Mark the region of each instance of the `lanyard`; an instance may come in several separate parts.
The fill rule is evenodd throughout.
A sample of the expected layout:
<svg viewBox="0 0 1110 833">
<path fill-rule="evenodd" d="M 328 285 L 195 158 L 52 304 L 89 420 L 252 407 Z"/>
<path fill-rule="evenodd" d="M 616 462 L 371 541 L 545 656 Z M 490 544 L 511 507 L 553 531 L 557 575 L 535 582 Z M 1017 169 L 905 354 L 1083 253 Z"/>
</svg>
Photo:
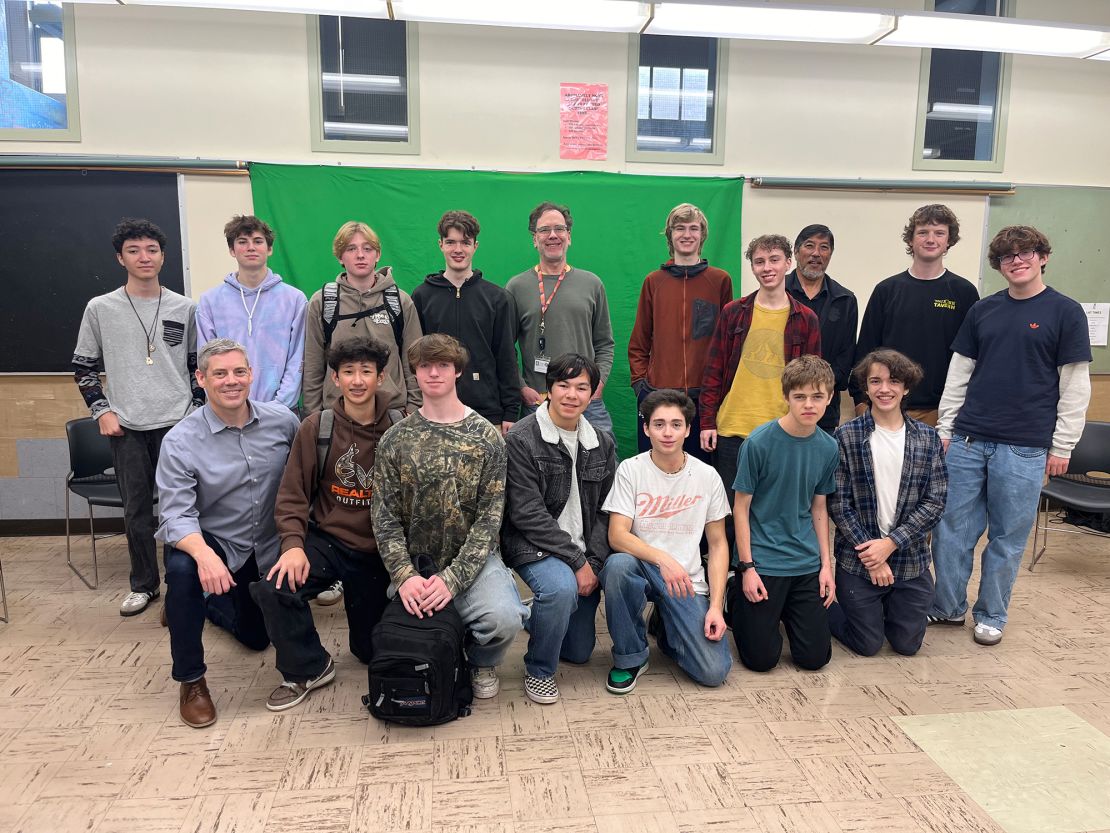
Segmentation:
<svg viewBox="0 0 1110 833">
<path fill-rule="evenodd" d="M 569 273 L 571 266 L 565 265 L 563 270 L 559 276 L 553 289 L 550 298 L 546 296 L 544 288 L 543 275 L 538 264 L 534 269 L 538 278 L 540 305 L 541 317 L 540 315 L 539 331 L 542 336 L 545 330 L 545 323 L 544 319 L 547 312 L 553 302 L 558 291 L 565 277 Z"/>
</svg>

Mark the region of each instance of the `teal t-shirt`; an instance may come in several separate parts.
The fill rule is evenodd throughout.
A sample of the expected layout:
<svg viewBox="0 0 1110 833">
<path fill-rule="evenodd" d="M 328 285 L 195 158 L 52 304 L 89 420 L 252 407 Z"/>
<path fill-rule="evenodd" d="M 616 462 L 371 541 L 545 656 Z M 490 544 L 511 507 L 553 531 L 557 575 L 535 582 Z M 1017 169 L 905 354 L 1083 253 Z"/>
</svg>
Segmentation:
<svg viewBox="0 0 1110 833">
<path fill-rule="evenodd" d="M 810 511 L 813 495 L 827 495 L 835 492 L 835 472 L 840 459 L 837 442 L 824 431 L 817 429 L 810 436 L 802 438 L 791 436 L 775 420 L 758 426 L 742 444 L 734 486 L 735 491 L 752 495 L 749 517 L 752 556 L 761 575 L 796 576 L 817 572 L 820 568 L 820 553 Z"/>
</svg>

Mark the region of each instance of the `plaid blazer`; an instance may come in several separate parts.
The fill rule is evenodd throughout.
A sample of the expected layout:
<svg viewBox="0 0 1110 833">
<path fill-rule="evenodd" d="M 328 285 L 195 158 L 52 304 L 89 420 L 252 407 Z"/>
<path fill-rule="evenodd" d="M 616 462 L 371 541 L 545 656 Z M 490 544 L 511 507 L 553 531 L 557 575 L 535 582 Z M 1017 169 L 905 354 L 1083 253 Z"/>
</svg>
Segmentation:
<svg viewBox="0 0 1110 833">
<path fill-rule="evenodd" d="M 896 581 L 915 578 L 928 568 L 931 556 L 927 535 L 939 521 L 945 508 L 948 480 L 945 458 L 940 440 L 934 428 L 905 416 L 905 452 L 895 514 L 895 527 L 887 534 L 897 548 L 887 561 Z M 837 428 L 835 434 L 839 447 L 840 461 L 836 474 L 837 492 L 829 497 L 828 508 L 836 526 L 834 547 L 838 568 L 862 577 L 869 577 L 868 570 L 859 559 L 855 546 L 881 537 L 877 517 L 878 510 L 870 439 L 876 427 L 870 411 Z"/>
</svg>

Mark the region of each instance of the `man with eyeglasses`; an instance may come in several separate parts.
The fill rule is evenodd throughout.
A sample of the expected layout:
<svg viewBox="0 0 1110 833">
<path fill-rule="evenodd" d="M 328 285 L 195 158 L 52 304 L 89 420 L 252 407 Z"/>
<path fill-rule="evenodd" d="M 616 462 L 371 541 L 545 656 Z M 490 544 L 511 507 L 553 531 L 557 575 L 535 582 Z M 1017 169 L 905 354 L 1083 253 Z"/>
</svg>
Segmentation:
<svg viewBox="0 0 1110 833">
<path fill-rule="evenodd" d="M 516 338 L 521 352 L 523 411 L 530 414 L 547 398 L 546 375 L 551 358 L 576 352 L 594 361 L 601 371 L 601 381 L 584 413 L 593 427 L 612 435 L 614 426 L 601 397 L 605 382 L 613 366 L 614 341 L 604 285 L 597 274 L 568 265 L 567 258 L 573 222 L 569 207 L 546 201 L 539 204 L 530 214 L 528 227 L 539 256 L 538 264 L 510 279 L 506 286 L 516 305 Z"/>
<path fill-rule="evenodd" d="M 897 350 L 922 366 L 925 379 L 906 397 L 907 412 L 911 417 L 936 426 L 937 410 L 950 360 L 952 341 L 972 305 L 980 299 L 974 284 L 945 268 L 944 255 L 959 242 L 959 220 L 946 205 L 932 204 L 919 208 L 912 214 L 903 231 L 902 239 L 913 261 L 907 270 L 882 281 L 874 288 L 864 313 L 855 351 L 856 364 L 872 351 L 881 348 Z M 868 408 L 867 394 L 853 380 L 849 381 L 849 390 L 855 402 L 856 416 L 862 415 Z"/>
<path fill-rule="evenodd" d="M 988 247 L 988 262 L 1006 278 L 1007 288 L 973 305 L 952 346 L 954 351 L 941 401 L 938 429 L 945 451 L 950 481 L 945 512 L 934 532 L 933 546 L 936 575 L 936 594 L 928 623 L 963 626 L 967 607 L 967 585 L 972 571 L 975 545 L 985 529 L 989 541 L 983 551 L 978 597 L 973 609 L 975 642 L 991 646 L 1001 642 L 1011 593 L 1035 514 L 1044 477 L 1065 474 L 1072 450 L 1082 434 L 1090 393 L 1089 364 L 1092 358 L 1085 315 L 1079 304 L 1046 285 L 1043 277 L 1052 247 L 1043 233 L 1030 226 L 1010 226 L 999 231 Z"/>
<path fill-rule="evenodd" d="M 834 250 L 834 236 L 829 227 L 821 224 L 813 224 L 804 227 L 795 240 L 794 249 L 796 268 L 786 275 L 786 290 L 789 295 L 812 310 L 819 318 L 823 356 L 833 369 L 836 381 L 835 388 L 825 413 L 818 422 L 818 427 L 830 434 L 836 429 L 840 418 L 840 392 L 847 389 L 852 372 L 858 319 L 858 305 L 854 293 L 835 281 L 826 272 Z"/>
</svg>

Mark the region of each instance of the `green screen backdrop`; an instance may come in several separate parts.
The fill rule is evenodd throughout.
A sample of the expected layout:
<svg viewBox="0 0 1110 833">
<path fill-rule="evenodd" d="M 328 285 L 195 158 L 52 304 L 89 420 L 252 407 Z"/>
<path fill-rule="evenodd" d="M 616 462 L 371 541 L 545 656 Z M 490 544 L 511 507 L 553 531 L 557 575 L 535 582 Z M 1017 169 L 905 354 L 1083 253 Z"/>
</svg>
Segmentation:
<svg viewBox="0 0 1110 833">
<path fill-rule="evenodd" d="M 288 282 L 311 295 L 341 270 L 330 249 L 338 226 L 351 219 L 367 222 L 382 239 L 382 266 L 390 264 L 399 287 L 410 292 L 426 275 L 444 268 L 435 225 L 446 210 L 460 209 L 471 212 L 481 225 L 474 265 L 487 279 L 502 286 L 513 276 L 538 263 L 526 223 L 530 212 L 543 199 L 568 205 L 574 218 L 569 264 L 597 273 L 606 285 L 616 345 L 614 367 L 604 391 L 622 458 L 636 453 L 635 398 L 629 386 L 627 347 L 643 277 L 668 258 L 666 242 L 661 232 L 669 210 L 681 202 L 695 203 L 706 213 L 711 231 L 703 253 L 711 263 L 731 272 L 737 290 L 742 266 L 741 209 L 743 178 L 641 176 L 596 172 L 514 173 L 332 167 L 253 164 L 251 176 L 255 213 L 273 226 L 277 236 L 270 266 Z"/>
</svg>

